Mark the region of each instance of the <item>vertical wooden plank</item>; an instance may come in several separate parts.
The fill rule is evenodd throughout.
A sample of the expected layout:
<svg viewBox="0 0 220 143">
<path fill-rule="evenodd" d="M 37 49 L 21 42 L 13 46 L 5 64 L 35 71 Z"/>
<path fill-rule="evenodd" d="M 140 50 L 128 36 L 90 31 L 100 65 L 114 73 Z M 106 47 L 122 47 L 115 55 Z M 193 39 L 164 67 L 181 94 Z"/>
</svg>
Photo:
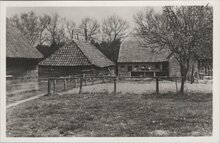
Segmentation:
<svg viewBox="0 0 220 143">
<path fill-rule="evenodd" d="M 114 93 L 116 96 L 116 77 L 114 77 Z"/>
<path fill-rule="evenodd" d="M 176 77 L 175 79 L 176 91 L 177 95 L 178 94 L 177 81 Z"/>
<path fill-rule="evenodd" d="M 80 77 L 80 85 L 79 94 L 83 93 L 82 92 L 82 77 Z"/>
<path fill-rule="evenodd" d="M 48 79 L 48 95 L 52 94 L 51 93 L 50 86 L 50 79 Z"/>
<path fill-rule="evenodd" d="M 159 94 L 159 77 L 156 77 L 156 93 Z"/>
</svg>

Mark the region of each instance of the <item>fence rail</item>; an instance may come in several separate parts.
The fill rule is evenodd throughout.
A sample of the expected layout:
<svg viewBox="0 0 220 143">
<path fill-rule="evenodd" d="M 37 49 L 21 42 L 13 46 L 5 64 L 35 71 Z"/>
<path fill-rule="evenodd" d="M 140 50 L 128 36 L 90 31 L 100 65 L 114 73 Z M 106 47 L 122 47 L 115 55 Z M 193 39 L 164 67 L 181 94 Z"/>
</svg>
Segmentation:
<svg viewBox="0 0 220 143">
<path fill-rule="evenodd" d="M 48 95 L 54 94 L 57 92 L 56 89 L 57 84 L 56 86 L 57 81 L 63 81 L 63 91 L 67 91 L 68 82 L 66 81 L 74 81 L 73 84 L 73 88 L 79 88 L 79 92 L 77 93 L 81 94 L 82 92 L 83 82 L 84 84 L 84 86 L 90 85 L 94 85 L 96 83 L 104 83 L 107 81 L 113 81 L 114 88 L 113 89 L 114 94 L 116 94 L 117 90 L 117 80 L 126 79 L 144 79 L 143 77 L 135 76 L 129 77 L 111 76 L 82 76 L 80 77 L 59 77 L 61 78 L 56 77 L 48 78 Z M 161 76 L 158 76 L 154 77 L 148 77 L 148 78 L 156 81 L 155 88 L 156 93 L 159 94 L 159 85 L 160 81 L 164 79 L 173 80 L 175 81 L 176 88 L 176 92 L 178 92 L 177 85 L 177 80 L 180 79 L 181 79 L 181 77 L 177 77 Z M 88 84 L 88 79 L 91 82 L 89 83 Z M 98 81 L 100 82 L 97 82 Z"/>
</svg>

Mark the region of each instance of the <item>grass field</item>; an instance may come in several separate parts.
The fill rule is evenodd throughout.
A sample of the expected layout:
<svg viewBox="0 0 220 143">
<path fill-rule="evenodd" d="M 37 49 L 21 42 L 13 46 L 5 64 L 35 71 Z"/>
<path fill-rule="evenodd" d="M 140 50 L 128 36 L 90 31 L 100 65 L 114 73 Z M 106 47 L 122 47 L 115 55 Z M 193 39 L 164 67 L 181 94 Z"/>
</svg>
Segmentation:
<svg viewBox="0 0 220 143">
<path fill-rule="evenodd" d="M 94 136 L 99 137 L 104 136 L 108 137 L 112 136 L 125 137 L 136 136 L 140 137 L 159 136 L 208 136 L 212 135 L 212 93 L 204 93 L 194 92 L 190 93 L 186 96 L 178 96 L 172 93 L 168 93 L 159 95 L 151 94 L 118 93 L 117 95 L 110 94 L 106 92 L 107 93 L 86 93 L 81 95 L 77 94 L 66 94 L 50 96 L 45 96 L 35 100 L 27 102 L 16 107 L 7 109 L 7 137 L 34 137 L 51 136 L 55 137 L 64 136 Z"/>
</svg>

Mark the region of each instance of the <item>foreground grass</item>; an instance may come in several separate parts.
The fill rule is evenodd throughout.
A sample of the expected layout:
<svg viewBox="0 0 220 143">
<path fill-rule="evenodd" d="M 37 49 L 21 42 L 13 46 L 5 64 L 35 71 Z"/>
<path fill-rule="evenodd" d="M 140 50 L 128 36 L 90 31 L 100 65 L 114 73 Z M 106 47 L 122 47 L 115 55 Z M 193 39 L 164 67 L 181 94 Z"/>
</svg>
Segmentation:
<svg viewBox="0 0 220 143">
<path fill-rule="evenodd" d="M 119 94 L 115 95 L 106 93 L 102 93 L 98 94 L 84 94 L 80 95 L 74 94 L 48 96 L 22 104 L 14 108 L 7 109 L 7 136 L 31 137 L 40 136 L 52 136 L 56 137 L 61 136 L 122 136 L 126 137 L 131 136 L 193 136 L 210 136 L 212 133 L 212 94 L 204 93 L 190 94 L 187 96 L 177 96 L 171 93 L 169 94 L 158 95 L 132 94 Z"/>
</svg>

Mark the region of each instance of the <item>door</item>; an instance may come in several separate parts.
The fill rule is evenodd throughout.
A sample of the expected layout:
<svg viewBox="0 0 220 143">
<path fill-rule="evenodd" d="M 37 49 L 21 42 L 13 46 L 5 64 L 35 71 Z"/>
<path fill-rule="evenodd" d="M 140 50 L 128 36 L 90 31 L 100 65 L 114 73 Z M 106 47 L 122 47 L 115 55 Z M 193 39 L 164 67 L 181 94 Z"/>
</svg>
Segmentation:
<svg viewBox="0 0 220 143">
<path fill-rule="evenodd" d="M 132 66 L 128 66 L 127 68 L 129 73 L 130 72 L 132 71 Z"/>
</svg>

